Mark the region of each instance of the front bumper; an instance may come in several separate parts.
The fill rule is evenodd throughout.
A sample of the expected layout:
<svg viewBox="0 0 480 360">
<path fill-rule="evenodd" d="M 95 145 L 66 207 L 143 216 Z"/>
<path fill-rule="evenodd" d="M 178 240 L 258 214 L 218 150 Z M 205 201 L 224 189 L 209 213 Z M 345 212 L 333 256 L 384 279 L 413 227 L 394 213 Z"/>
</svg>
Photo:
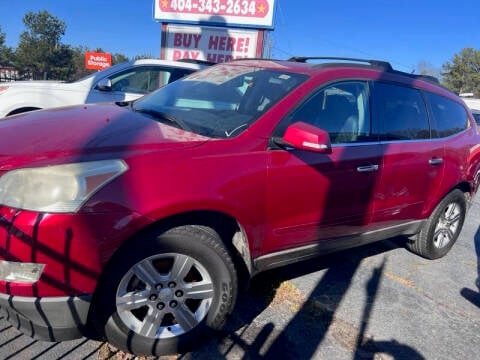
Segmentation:
<svg viewBox="0 0 480 360">
<path fill-rule="evenodd" d="M 105 264 L 116 249 L 139 228 L 140 217 L 133 213 L 125 211 L 77 214 L 47 214 L 13 209 L 5 206 L 0 206 L 0 259 L 12 262 L 46 264 L 39 280 L 33 283 L 8 282 L 0 279 L 0 293 L 16 296 L 36 298 L 80 296 L 86 294 L 93 294 L 98 280 Z"/>
<path fill-rule="evenodd" d="M 36 339 L 50 341 L 61 341 L 75 339 L 80 337 L 86 334 L 87 330 L 86 326 L 90 304 L 91 296 L 69 297 L 56 297 L 42 298 L 15 296 L 0 294 L 0 306 L 5 314 L 8 321 L 15 327 L 24 333 Z"/>
</svg>

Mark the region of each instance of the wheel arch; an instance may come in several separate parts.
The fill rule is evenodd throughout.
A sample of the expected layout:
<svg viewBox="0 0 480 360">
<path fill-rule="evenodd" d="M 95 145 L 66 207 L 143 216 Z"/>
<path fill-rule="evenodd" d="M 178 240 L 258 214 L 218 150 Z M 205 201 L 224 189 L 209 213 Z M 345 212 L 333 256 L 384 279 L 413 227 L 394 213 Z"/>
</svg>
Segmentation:
<svg viewBox="0 0 480 360">
<path fill-rule="evenodd" d="M 175 227 L 185 225 L 192 225 L 205 226 L 211 228 L 216 231 L 234 257 L 239 257 L 233 260 L 238 271 L 247 271 L 249 277 L 252 273 L 252 261 L 249 242 L 245 230 L 238 220 L 227 214 L 218 211 L 206 210 L 200 210 L 198 211 L 193 211 L 177 214 L 161 220 L 151 225 L 158 229 L 165 230 Z M 242 270 L 237 268 L 241 265 L 244 269 Z M 243 264 L 238 263 L 238 260 L 240 259 Z"/>
<path fill-rule="evenodd" d="M 457 189 L 463 192 L 465 195 L 467 203 L 467 209 L 473 195 L 473 190 L 470 183 L 467 181 L 462 181 L 456 185 L 446 191 L 441 198 L 440 197 L 438 201 L 435 205 L 434 208 L 449 194 L 453 191 Z"/>
<path fill-rule="evenodd" d="M 207 212 L 192 212 L 187 214 L 179 214 L 150 225 L 138 232 L 118 247 L 104 267 L 91 300 L 84 334 L 94 339 L 107 340 L 119 348 L 134 353 L 157 356 L 177 353 L 179 349 L 190 350 L 190 346 L 203 338 L 203 332 L 197 332 L 192 336 L 185 338 L 185 334 L 195 330 L 199 324 L 203 324 L 202 331 L 222 328 L 227 316 L 233 310 L 239 287 L 239 274 L 233 253 L 224 238 L 220 240 L 218 235 L 236 233 L 235 220 L 223 214 L 211 214 Z M 123 280 L 127 270 L 141 259 L 149 258 L 157 254 L 176 252 L 175 248 L 203 264 L 210 264 L 210 274 L 216 274 L 215 294 L 212 307 L 208 309 L 208 318 L 201 318 L 196 325 L 184 333 L 163 339 L 148 339 L 144 341 L 141 334 L 128 327 L 119 317 L 115 300 L 115 291 Z M 198 246 L 192 246 L 192 252 L 184 251 L 190 247 L 184 245 L 188 239 L 195 239 L 198 235 Z M 224 222 L 230 222 L 225 226 L 221 226 Z M 215 235 L 209 228 L 215 229 Z M 165 293 L 159 300 L 163 301 Z M 175 297 L 183 296 L 175 293 Z M 154 286 L 159 292 L 158 285 Z M 165 288 L 165 284 L 159 288 Z"/>
<path fill-rule="evenodd" d="M 249 243 L 245 230 L 236 219 L 231 216 L 221 212 L 213 211 L 198 210 L 175 214 L 152 223 L 131 236 L 118 247 L 109 258 L 105 265 L 96 287 L 101 286 L 103 275 L 107 267 L 116 260 L 120 253 L 129 247 L 133 242 L 137 247 L 139 241 L 145 241 L 150 236 L 152 232 L 162 232 L 177 227 L 187 225 L 209 227 L 217 232 L 230 253 L 238 274 L 240 286 L 246 286 L 252 274 L 253 267 Z"/>
<path fill-rule="evenodd" d="M 11 111 L 6 115 L 9 116 L 14 115 L 31 111 L 37 110 L 41 110 L 43 108 L 31 106 L 24 106 L 26 107 L 21 107 Z"/>
<path fill-rule="evenodd" d="M 467 203 L 467 208 L 474 194 L 474 190 L 471 184 L 467 181 L 463 181 L 449 188 L 443 189 L 442 190 L 435 199 L 433 199 L 425 204 L 422 214 L 427 219 L 440 202 L 449 194 L 456 189 L 461 190 L 465 195 Z"/>
<path fill-rule="evenodd" d="M 465 195 L 466 200 L 467 204 L 467 211 L 469 207 L 471 202 L 474 195 L 474 190 L 469 182 L 465 181 L 460 183 L 452 189 L 449 192 L 449 193 L 454 190 L 457 189 L 461 190 Z"/>
</svg>

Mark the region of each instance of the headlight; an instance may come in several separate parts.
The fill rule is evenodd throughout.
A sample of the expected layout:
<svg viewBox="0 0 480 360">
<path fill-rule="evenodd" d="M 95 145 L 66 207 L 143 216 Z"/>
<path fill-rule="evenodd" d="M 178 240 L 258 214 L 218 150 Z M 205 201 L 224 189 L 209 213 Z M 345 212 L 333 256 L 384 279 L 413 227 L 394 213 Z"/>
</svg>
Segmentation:
<svg viewBox="0 0 480 360">
<path fill-rule="evenodd" d="M 127 165 L 121 160 L 104 160 L 99 161 L 69 164 L 37 168 L 29 168 L 13 170 L 0 177 L 0 203 L 10 207 L 43 212 L 57 212 L 61 213 L 76 212 L 89 197 L 99 189 L 112 180 L 120 175 L 128 169 Z"/>
</svg>

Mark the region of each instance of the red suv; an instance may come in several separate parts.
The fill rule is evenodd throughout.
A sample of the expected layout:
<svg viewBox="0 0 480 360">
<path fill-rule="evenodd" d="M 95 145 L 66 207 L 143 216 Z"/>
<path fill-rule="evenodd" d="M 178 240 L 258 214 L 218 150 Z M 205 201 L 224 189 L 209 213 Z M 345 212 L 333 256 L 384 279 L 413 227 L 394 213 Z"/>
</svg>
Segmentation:
<svg viewBox="0 0 480 360">
<path fill-rule="evenodd" d="M 479 130 L 461 99 L 429 78 L 395 71 L 386 61 L 327 58 L 315 63 L 306 58 L 295 58 L 288 61 L 244 60 L 218 65 L 186 77 L 132 103 L 86 105 L 18 115 L 0 121 L 0 303 L 10 321 L 29 335 L 54 341 L 75 338 L 90 331 L 91 325 L 117 347 L 139 354 L 164 354 L 184 351 L 210 329 L 219 329 L 234 306 L 240 281 L 259 272 L 328 252 L 400 235 L 408 236 L 407 247 L 430 260 L 445 255 L 456 241 L 464 222 L 468 205 L 479 184 L 480 165 Z"/>
</svg>

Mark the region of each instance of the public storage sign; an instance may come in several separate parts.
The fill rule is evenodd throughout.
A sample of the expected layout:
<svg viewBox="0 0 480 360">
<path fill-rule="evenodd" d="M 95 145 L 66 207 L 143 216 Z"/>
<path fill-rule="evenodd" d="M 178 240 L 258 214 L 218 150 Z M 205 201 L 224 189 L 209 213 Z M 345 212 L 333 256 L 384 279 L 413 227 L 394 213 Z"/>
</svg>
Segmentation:
<svg viewBox="0 0 480 360">
<path fill-rule="evenodd" d="M 86 69 L 95 70 L 102 70 L 111 66 L 112 66 L 112 58 L 111 54 L 107 53 L 91 52 L 86 52 L 85 57 L 85 67 Z"/>
<path fill-rule="evenodd" d="M 259 39 L 259 31 L 246 29 L 233 29 L 193 26 L 168 25 L 164 41 L 162 41 L 164 54 L 163 58 L 169 60 L 190 59 L 205 60 L 215 62 L 226 62 L 233 59 L 257 57 L 262 45 Z"/>
<path fill-rule="evenodd" d="M 273 28 L 273 23 L 275 4 L 275 0 L 170 0 L 155 0 L 154 11 L 154 18 L 165 23 L 183 23 L 204 24 L 218 26 L 231 26 L 255 28 Z"/>
</svg>

